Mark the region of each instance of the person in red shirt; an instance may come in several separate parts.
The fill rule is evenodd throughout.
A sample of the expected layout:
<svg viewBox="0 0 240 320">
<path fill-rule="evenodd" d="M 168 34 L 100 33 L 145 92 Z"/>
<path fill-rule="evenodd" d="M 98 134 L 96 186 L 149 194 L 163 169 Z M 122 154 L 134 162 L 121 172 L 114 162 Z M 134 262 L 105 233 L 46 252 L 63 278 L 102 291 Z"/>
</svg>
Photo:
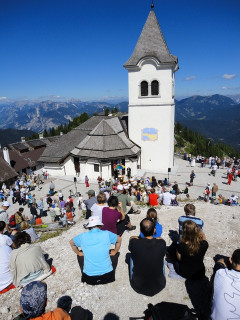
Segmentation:
<svg viewBox="0 0 240 320">
<path fill-rule="evenodd" d="M 68 221 L 72 222 L 73 220 L 73 214 L 71 208 L 67 208 L 66 210 L 66 214 L 67 220 Z"/>
<path fill-rule="evenodd" d="M 42 220 L 40 216 L 37 216 L 36 221 L 36 225 L 39 225 L 43 224 Z"/>
<path fill-rule="evenodd" d="M 228 185 L 232 185 L 231 184 L 233 178 L 233 174 L 231 173 L 229 173 L 228 176 Z"/>
<path fill-rule="evenodd" d="M 157 206 L 159 204 L 158 201 L 159 195 L 155 193 L 155 189 L 153 188 L 152 187 L 151 193 L 149 195 L 149 205 L 152 206 Z"/>
</svg>

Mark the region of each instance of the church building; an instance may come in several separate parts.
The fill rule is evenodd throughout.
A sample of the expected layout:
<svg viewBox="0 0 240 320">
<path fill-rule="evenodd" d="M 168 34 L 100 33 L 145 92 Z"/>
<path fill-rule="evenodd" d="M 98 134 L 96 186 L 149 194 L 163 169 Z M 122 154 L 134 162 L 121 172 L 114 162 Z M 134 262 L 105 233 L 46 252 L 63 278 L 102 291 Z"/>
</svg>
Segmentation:
<svg viewBox="0 0 240 320">
<path fill-rule="evenodd" d="M 67 134 L 60 137 L 45 149 L 39 160 L 44 163 L 44 168 L 52 175 L 78 175 L 82 180 L 87 174 L 89 179 L 95 179 L 99 176 L 105 179 L 110 179 L 118 169 L 120 174 L 125 174 L 127 168 L 131 168 L 131 175 L 137 175 L 138 169 L 150 172 L 166 172 L 174 166 L 174 122 L 175 114 L 174 93 L 175 73 L 178 69 L 178 59 L 170 53 L 159 25 L 152 5 L 151 10 L 135 48 L 130 58 L 124 65 L 128 72 L 129 102 L 128 116 L 113 117 L 103 116 L 94 116 Z"/>
</svg>

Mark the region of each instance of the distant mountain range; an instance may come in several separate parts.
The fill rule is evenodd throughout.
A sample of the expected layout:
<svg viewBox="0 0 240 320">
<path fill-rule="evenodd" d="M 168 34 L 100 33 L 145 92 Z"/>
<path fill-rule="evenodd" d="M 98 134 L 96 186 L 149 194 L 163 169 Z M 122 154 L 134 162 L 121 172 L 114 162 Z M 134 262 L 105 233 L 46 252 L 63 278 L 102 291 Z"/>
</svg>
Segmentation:
<svg viewBox="0 0 240 320">
<path fill-rule="evenodd" d="M 240 149 L 240 110 L 239 97 L 237 94 L 234 100 L 228 97 L 221 95 L 214 95 L 210 96 L 194 96 L 180 100 L 176 100 L 176 113 L 175 120 L 180 122 L 184 125 L 214 140 L 220 140 L 237 148 Z M 0 103 L 0 119 L 4 119 L 0 125 L 0 129 L 5 129 L 10 128 L 31 130 L 39 133 L 46 129 L 65 123 L 84 112 L 86 112 L 90 115 L 104 111 L 107 107 L 111 109 L 117 107 L 123 113 L 128 111 L 128 102 L 115 103 L 99 102 L 83 102 L 79 100 L 72 100 L 74 101 L 62 102 L 44 101 L 40 102 L 26 101 Z"/>
</svg>

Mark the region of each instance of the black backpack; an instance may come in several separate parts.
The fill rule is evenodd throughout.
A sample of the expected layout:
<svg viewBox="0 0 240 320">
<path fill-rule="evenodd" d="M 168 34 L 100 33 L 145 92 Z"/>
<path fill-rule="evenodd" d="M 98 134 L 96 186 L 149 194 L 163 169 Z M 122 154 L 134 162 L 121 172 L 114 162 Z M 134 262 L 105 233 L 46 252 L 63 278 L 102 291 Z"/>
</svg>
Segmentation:
<svg viewBox="0 0 240 320">
<path fill-rule="evenodd" d="M 177 303 L 166 302 L 162 302 L 155 305 L 149 304 L 148 303 L 148 307 L 144 312 L 145 315 L 144 320 L 196 320 L 197 318 L 194 312 L 186 305 L 179 304 Z"/>
</svg>

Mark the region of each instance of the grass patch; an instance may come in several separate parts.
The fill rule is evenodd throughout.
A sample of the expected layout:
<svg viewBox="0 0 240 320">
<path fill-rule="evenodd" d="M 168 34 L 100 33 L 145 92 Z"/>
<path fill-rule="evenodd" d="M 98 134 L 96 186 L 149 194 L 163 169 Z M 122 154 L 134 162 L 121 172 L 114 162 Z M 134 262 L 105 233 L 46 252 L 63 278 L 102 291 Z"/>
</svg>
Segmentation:
<svg viewBox="0 0 240 320">
<path fill-rule="evenodd" d="M 57 237 L 57 236 L 61 235 L 63 231 L 67 229 L 62 230 L 64 229 L 59 230 L 46 232 L 43 232 L 40 237 L 39 242 L 43 242 L 51 238 Z"/>
</svg>

